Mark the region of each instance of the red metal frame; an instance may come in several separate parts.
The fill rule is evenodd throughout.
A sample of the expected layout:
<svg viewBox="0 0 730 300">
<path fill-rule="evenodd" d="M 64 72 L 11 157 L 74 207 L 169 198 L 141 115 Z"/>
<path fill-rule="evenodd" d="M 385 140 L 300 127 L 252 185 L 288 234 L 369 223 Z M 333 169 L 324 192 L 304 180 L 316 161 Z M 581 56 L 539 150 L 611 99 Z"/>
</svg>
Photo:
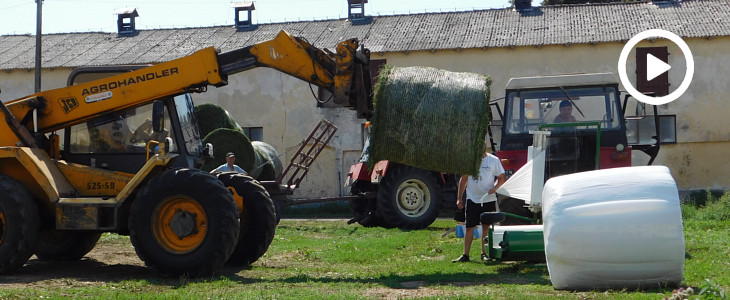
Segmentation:
<svg viewBox="0 0 730 300">
<path fill-rule="evenodd" d="M 318 124 L 312 131 L 308 137 L 304 140 L 299 148 L 292 158 L 284 171 L 280 174 L 276 180 L 277 184 L 281 184 L 287 178 L 285 182 L 288 187 L 292 189 L 296 189 L 303 178 L 308 172 L 309 168 L 329 142 L 337 130 L 337 127 L 332 123 L 323 119 Z"/>
</svg>

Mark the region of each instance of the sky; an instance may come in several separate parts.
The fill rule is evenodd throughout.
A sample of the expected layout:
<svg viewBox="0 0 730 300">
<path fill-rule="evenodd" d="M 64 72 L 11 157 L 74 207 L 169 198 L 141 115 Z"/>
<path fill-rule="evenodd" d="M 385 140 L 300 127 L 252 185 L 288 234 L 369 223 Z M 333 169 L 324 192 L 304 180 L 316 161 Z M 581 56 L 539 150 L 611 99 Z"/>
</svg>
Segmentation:
<svg viewBox="0 0 730 300">
<path fill-rule="evenodd" d="M 234 12 L 231 4 L 241 0 L 148 0 L 144 1 L 130 0 L 44 0 L 42 8 L 42 34 L 78 32 L 115 32 L 117 16 L 113 12 L 119 8 L 132 7 L 137 8 L 139 16 L 136 20 L 137 29 L 150 29 L 216 26 L 233 24 Z M 252 19 L 255 24 L 347 18 L 347 0 L 256 0 Z M 415 13 L 459 11 L 510 7 L 509 0 L 369 0 L 365 7 L 365 14 L 371 16 Z M 0 0 L 0 35 L 17 34 L 36 34 L 36 0 Z"/>
</svg>

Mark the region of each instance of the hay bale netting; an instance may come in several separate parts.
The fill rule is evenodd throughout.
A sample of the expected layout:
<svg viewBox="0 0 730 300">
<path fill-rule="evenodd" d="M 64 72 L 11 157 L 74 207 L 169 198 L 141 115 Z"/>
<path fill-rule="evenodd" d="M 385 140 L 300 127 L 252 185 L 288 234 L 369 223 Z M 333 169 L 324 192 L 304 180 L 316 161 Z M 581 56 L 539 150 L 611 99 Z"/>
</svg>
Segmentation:
<svg viewBox="0 0 730 300">
<path fill-rule="evenodd" d="M 426 67 L 395 67 L 387 66 L 382 69 L 374 90 L 374 115 L 371 122 L 372 126 L 368 151 L 370 166 L 380 160 L 388 160 L 424 169 L 449 173 L 477 175 L 484 148 L 483 145 L 491 115 L 489 105 L 491 77 L 472 73 L 459 73 Z"/>
<path fill-rule="evenodd" d="M 255 151 L 248 137 L 240 131 L 226 128 L 220 128 L 212 131 L 203 139 L 203 143 L 212 143 L 214 150 L 214 159 L 208 161 L 201 169 L 209 171 L 225 163 L 225 157 L 226 153 L 231 152 L 235 153 L 236 157 L 235 164 L 247 171 L 252 169 L 255 163 Z"/>
<path fill-rule="evenodd" d="M 208 103 L 195 106 L 194 113 L 199 125 L 200 133 L 201 137 L 205 137 L 214 130 L 220 128 L 224 128 L 240 130 L 240 128 L 226 110 L 216 104 Z"/>
<path fill-rule="evenodd" d="M 259 157 L 261 158 L 263 164 L 259 167 L 260 173 L 257 179 L 261 181 L 265 181 L 274 180 L 283 172 L 283 165 L 280 159 L 277 151 L 270 145 L 266 143 L 258 141 L 253 141 L 252 144 Z"/>
<path fill-rule="evenodd" d="M 262 157 L 258 150 L 254 147 L 254 161 L 253 166 L 251 169 L 247 170 L 249 176 L 253 177 L 254 179 L 261 180 L 260 177 L 262 171 L 265 158 Z"/>
</svg>

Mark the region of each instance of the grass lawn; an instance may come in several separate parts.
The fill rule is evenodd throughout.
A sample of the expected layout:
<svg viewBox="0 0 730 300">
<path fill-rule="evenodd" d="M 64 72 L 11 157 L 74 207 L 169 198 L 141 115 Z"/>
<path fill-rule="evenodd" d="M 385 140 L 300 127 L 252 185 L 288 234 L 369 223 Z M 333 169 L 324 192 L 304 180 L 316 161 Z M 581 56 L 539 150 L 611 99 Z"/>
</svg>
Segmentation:
<svg viewBox="0 0 730 300">
<path fill-rule="evenodd" d="M 223 269 L 220 274 L 209 278 L 163 278 L 139 266 L 139 272 L 97 281 L 84 279 L 79 276 L 30 280 L 27 285 L 9 284 L 0 275 L 0 299 L 73 297 L 150 299 L 249 298 L 263 299 L 302 298 L 358 299 L 365 298 L 404 298 L 408 297 L 431 298 L 503 299 L 546 298 L 581 299 L 659 299 L 672 296 L 673 287 L 639 291 L 560 291 L 553 289 L 545 264 L 537 264 L 510 262 L 476 262 L 455 264 L 450 261 L 460 254 L 463 241 L 454 236 L 454 220 L 439 220 L 426 230 L 404 231 L 397 229 L 365 228 L 358 225 L 348 225 L 342 220 L 318 220 L 297 221 L 284 219 L 280 224 L 270 250 L 248 269 Z M 710 199 L 701 207 L 683 205 L 686 253 L 683 287 L 693 287 L 696 293 L 690 298 L 709 299 L 721 299 L 723 294 L 730 291 L 730 194 L 723 197 Z M 110 246 L 129 249 L 127 237 L 105 234 L 97 247 Z M 89 272 L 104 271 L 104 261 L 99 261 L 99 267 Z M 478 257 L 479 250 L 474 246 L 471 257 Z M 697 294 L 704 288 L 703 295 Z"/>
</svg>

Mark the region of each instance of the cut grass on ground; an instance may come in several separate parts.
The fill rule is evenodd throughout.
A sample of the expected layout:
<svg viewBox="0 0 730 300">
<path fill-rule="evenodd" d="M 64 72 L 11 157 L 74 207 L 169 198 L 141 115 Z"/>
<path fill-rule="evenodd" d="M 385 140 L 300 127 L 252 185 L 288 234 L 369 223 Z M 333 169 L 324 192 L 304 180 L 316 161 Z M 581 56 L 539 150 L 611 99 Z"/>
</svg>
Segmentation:
<svg viewBox="0 0 730 300">
<path fill-rule="evenodd" d="M 343 299 L 417 297 L 436 298 L 513 299 L 535 298 L 592 299 L 658 299 L 671 296 L 674 287 L 637 291 L 559 291 L 553 290 L 546 265 L 512 262 L 476 262 L 455 264 L 450 261 L 460 254 L 463 241 L 454 236 L 454 221 L 443 219 L 424 230 L 404 231 L 397 229 L 365 228 L 358 225 L 346 225 L 344 220 L 308 221 L 282 220 L 270 249 L 261 259 L 248 269 L 223 269 L 216 277 L 195 279 L 159 277 L 152 272 L 110 280 L 90 281 L 75 277 L 46 279 L 28 283 L 28 287 L 8 286 L 0 276 L 0 299 L 61 297 L 120 298 L 148 299 L 157 298 L 173 299 L 180 298 L 320 298 Z M 683 287 L 692 287 L 696 292 L 710 285 L 706 293 L 714 292 L 717 296 L 730 289 L 730 232 L 730 194 L 718 198 L 710 199 L 701 207 L 683 205 L 686 253 Z M 109 245 L 115 248 L 128 241 L 126 237 L 104 234 L 98 247 Z M 472 257 L 478 257 L 479 250 L 473 247 Z M 99 271 L 106 268 L 101 260 Z M 692 298 L 703 298 L 707 295 L 696 295 Z"/>
</svg>

